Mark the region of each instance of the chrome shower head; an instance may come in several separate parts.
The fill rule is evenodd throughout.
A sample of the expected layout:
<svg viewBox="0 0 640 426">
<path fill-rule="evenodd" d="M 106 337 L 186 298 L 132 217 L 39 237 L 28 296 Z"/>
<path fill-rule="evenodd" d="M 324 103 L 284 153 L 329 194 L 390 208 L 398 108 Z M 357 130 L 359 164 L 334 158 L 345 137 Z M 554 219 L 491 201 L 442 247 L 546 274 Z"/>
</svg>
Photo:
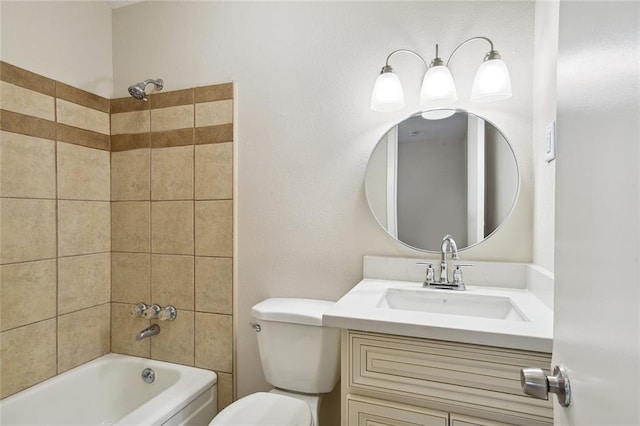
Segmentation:
<svg viewBox="0 0 640 426">
<path fill-rule="evenodd" d="M 148 84 L 154 84 L 157 90 L 162 90 L 163 86 L 163 79 L 152 80 L 154 79 L 148 79 L 144 81 L 130 86 L 129 85 L 128 91 L 131 96 L 136 99 L 140 100 L 147 101 L 145 89 Z"/>
</svg>

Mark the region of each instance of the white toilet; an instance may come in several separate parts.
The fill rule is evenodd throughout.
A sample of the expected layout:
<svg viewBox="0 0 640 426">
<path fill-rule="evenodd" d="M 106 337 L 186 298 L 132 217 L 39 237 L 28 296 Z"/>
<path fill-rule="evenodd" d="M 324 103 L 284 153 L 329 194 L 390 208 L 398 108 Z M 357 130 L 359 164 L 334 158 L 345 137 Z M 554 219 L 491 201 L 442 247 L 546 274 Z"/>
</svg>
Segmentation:
<svg viewBox="0 0 640 426">
<path fill-rule="evenodd" d="M 309 299 L 271 298 L 254 305 L 251 311 L 257 325 L 256 329 L 261 360 L 266 380 L 276 388 L 268 392 L 259 392 L 243 397 L 222 410 L 209 425 L 239 425 L 318 426 L 318 415 L 322 394 L 330 392 L 335 386 L 340 376 L 340 330 L 335 328 L 322 327 L 322 315 L 334 302 Z"/>
</svg>

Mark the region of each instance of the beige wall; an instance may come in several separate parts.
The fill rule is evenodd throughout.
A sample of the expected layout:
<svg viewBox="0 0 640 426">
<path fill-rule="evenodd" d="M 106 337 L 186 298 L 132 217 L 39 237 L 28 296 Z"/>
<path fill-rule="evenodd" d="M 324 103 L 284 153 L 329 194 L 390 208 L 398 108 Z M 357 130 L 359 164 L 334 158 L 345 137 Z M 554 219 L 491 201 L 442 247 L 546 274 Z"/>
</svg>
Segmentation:
<svg viewBox="0 0 640 426">
<path fill-rule="evenodd" d="M 20 1 L 4 0 L 0 2 L 1 20 L 0 59 L 37 73 L 73 86 L 109 98 L 113 96 L 112 40 L 111 27 L 111 8 L 104 1 Z"/>
<path fill-rule="evenodd" d="M 112 280 L 112 316 L 111 351 L 215 370 L 218 374 L 218 407 L 222 408 L 230 403 L 233 397 L 233 332 L 232 328 L 233 298 L 232 283 L 233 227 L 233 84 L 223 84 L 149 95 L 149 103 L 128 97 L 111 100 Z M 138 302 L 176 306 L 178 317 L 172 322 L 153 321 L 161 327 L 160 335 L 140 341 L 133 340 L 135 333 L 149 326 L 151 321 L 129 316 L 130 309 Z"/>
<path fill-rule="evenodd" d="M 534 181 L 534 197 L 533 262 L 553 272 L 554 268 L 555 208 L 555 178 L 556 160 L 548 163 L 544 159 L 545 143 L 545 127 L 556 119 L 556 81 L 557 69 L 559 1 L 537 1 L 535 8 L 535 16 L 533 80 L 532 141 Z"/>
<path fill-rule="evenodd" d="M 109 100 L 18 68 L 0 61 L 0 106 L 2 110 L 0 144 L 0 278 L 1 378 L 0 397 L 4 397 L 109 352 L 110 346 L 110 249 Z"/>
<path fill-rule="evenodd" d="M 405 87 L 407 108 L 391 115 L 369 111 L 370 89 L 389 51 L 400 47 L 415 49 L 429 59 L 437 42 L 446 54 L 467 37 L 482 35 L 491 37 L 511 69 L 514 97 L 496 104 L 471 104 L 468 100 L 475 69 L 488 48 L 480 42 L 466 46 L 454 60 L 450 69 L 458 82 L 459 104 L 499 125 L 513 145 L 522 175 L 521 197 L 510 219 L 491 240 L 462 253 L 462 259 L 532 260 L 532 222 L 531 97 L 534 9 L 532 2 L 287 2 L 283 3 L 205 2 L 146 2 L 113 11 L 114 80 L 116 96 L 125 96 L 127 86 L 144 78 L 162 77 L 170 90 L 230 80 L 236 81 L 238 94 L 237 117 L 237 249 L 237 321 L 238 396 L 269 387 L 263 378 L 255 336 L 248 326 L 250 306 L 268 296 L 299 296 L 336 300 L 360 280 L 363 254 L 425 256 L 394 243 L 378 225 L 368 209 L 363 186 L 366 164 L 373 147 L 387 129 L 417 109 L 419 86 L 424 69 L 414 58 L 400 56 L 392 61 Z"/>
</svg>

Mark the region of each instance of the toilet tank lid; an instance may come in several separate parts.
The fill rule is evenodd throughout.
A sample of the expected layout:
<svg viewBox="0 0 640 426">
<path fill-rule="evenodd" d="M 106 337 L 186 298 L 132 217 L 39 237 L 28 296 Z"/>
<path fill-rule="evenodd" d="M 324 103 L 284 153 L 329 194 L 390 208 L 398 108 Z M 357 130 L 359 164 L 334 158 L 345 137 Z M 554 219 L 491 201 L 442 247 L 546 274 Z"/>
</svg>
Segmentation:
<svg viewBox="0 0 640 426">
<path fill-rule="evenodd" d="M 322 300 L 299 298 L 269 298 L 253 306 L 251 310 L 252 316 L 257 319 L 272 321 L 302 324 L 307 325 L 322 326 L 322 315 L 336 302 Z"/>
</svg>

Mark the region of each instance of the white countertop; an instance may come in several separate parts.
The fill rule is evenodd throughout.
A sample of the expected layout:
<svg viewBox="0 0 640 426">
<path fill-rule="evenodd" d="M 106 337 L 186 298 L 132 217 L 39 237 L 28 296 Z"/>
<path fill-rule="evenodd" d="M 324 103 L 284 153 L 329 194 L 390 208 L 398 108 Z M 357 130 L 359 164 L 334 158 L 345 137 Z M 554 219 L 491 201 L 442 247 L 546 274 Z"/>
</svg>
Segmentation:
<svg viewBox="0 0 640 426">
<path fill-rule="evenodd" d="M 442 314 L 383 308 L 378 305 L 386 289 L 422 289 L 422 283 L 418 282 L 375 279 L 364 279 L 330 308 L 323 316 L 323 325 L 332 327 L 457 342 L 468 343 L 551 353 L 553 338 L 553 311 L 531 292 L 525 289 L 478 286 L 467 285 L 466 294 L 509 297 L 528 321 L 514 321 L 457 315 Z M 452 292 L 452 290 L 423 289 L 432 292 Z"/>
</svg>

